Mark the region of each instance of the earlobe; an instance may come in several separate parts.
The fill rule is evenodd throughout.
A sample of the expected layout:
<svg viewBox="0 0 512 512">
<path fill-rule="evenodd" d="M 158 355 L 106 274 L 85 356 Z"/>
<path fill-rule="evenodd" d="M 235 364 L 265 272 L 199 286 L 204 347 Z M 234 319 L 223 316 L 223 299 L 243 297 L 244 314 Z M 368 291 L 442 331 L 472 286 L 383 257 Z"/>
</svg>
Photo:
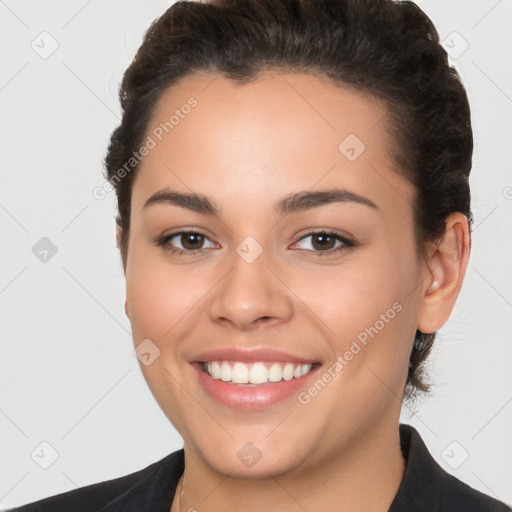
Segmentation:
<svg viewBox="0 0 512 512">
<path fill-rule="evenodd" d="M 422 333 L 433 333 L 446 323 L 452 311 L 461 288 L 469 259 L 470 245 L 470 236 L 468 219 L 464 214 L 457 212 L 452 214 L 446 219 L 444 236 L 432 247 L 428 257 L 428 271 L 423 289 L 417 327 Z"/>
</svg>

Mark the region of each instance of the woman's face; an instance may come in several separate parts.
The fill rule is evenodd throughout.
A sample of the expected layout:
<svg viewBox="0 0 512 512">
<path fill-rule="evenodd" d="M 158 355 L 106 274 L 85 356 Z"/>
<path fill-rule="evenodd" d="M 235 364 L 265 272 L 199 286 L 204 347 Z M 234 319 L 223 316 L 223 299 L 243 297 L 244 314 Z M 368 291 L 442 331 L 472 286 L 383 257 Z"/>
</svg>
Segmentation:
<svg viewBox="0 0 512 512">
<path fill-rule="evenodd" d="M 148 126 L 145 155 L 133 185 L 129 248 L 126 268 L 127 310 L 145 378 L 158 403 L 183 438 L 187 455 L 222 473 L 243 476 L 277 474 L 343 454 L 398 422 L 408 365 L 428 271 L 416 255 L 413 220 L 414 187 L 396 172 L 383 107 L 378 101 L 312 76 L 267 72 L 256 81 L 239 87 L 225 78 L 204 73 L 190 75 L 164 93 Z M 231 379 L 243 381 L 250 376 L 253 381 L 284 380 L 254 385 L 224 381 Z M 176 194 L 166 200 L 150 197 L 164 192 Z M 203 373 L 207 362 L 214 376 Z"/>
</svg>

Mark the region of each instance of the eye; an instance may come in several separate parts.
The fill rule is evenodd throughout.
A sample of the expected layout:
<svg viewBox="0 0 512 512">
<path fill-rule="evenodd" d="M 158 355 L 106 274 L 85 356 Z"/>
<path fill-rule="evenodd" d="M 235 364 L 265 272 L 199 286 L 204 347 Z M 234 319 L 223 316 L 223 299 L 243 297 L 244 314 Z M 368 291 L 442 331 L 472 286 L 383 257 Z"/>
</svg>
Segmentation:
<svg viewBox="0 0 512 512">
<path fill-rule="evenodd" d="M 355 242 L 345 236 L 333 231 L 313 231 L 301 237 L 298 242 L 301 242 L 311 238 L 311 240 L 307 243 L 302 244 L 309 247 L 302 248 L 299 250 L 305 250 L 318 256 L 322 256 L 339 252 L 355 246 Z"/>
<path fill-rule="evenodd" d="M 205 241 L 210 239 L 205 235 L 199 231 L 189 230 L 187 231 L 181 231 L 173 233 L 154 239 L 153 242 L 158 246 L 163 246 L 167 251 L 181 255 L 193 255 L 205 249 L 202 246 Z M 178 247 L 174 246 L 179 243 Z M 213 242 L 209 241 L 214 245 Z"/>
<path fill-rule="evenodd" d="M 355 246 L 355 242 L 347 237 L 336 232 L 323 230 L 316 230 L 308 233 L 301 237 L 297 243 L 302 243 L 306 246 L 299 249 L 313 254 L 317 256 L 321 256 L 339 252 Z M 172 233 L 152 240 L 157 246 L 161 246 L 167 251 L 174 254 L 190 256 L 206 250 L 203 246 L 207 239 L 211 243 L 210 248 L 215 248 L 216 244 L 212 242 L 206 235 L 198 231 L 191 230 Z M 308 243 L 304 243 L 307 239 L 311 239 Z"/>
</svg>

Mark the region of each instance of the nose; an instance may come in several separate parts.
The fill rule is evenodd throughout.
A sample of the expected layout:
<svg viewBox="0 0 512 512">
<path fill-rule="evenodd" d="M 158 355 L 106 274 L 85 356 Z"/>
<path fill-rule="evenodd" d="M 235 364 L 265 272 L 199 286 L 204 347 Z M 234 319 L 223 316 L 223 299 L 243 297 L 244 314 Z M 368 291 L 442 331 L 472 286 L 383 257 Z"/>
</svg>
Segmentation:
<svg viewBox="0 0 512 512">
<path fill-rule="evenodd" d="M 265 251 L 256 260 L 249 263 L 236 253 L 233 257 L 233 264 L 230 270 L 213 289 L 214 293 L 209 306 L 210 317 L 215 323 L 233 326 L 241 330 L 249 331 L 264 325 L 270 326 L 289 321 L 293 313 L 293 306 L 288 288 L 278 276 L 278 274 L 268 260 Z"/>
</svg>

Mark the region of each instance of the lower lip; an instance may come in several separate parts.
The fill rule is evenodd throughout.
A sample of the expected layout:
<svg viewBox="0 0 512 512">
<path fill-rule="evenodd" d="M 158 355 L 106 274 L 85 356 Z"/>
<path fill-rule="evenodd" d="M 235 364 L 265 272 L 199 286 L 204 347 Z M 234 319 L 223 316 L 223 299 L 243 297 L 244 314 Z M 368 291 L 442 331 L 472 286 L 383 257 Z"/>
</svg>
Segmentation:
<svg viewBox="0 0 512 512">
<path fill-rule="evenodd" d="M 229 407 L 247 411 L 264 409 L 297 394 L 303 389 L 308 378 L 316 373 L 320 366 L 316 366 L 306 375 L 298 378 L 294 378 L 288 381 L 282 380 L 276 383 L 269 383 L 261 385 L 252 386 L 241 384 L 231 384 L 218 379 L 213 378 L 202 370 L 201 363 L 193 363 L 192 365 L 197 373 L 200 381 L 205 390 L 215 399 L 222 404 Z"/>
</svg>

